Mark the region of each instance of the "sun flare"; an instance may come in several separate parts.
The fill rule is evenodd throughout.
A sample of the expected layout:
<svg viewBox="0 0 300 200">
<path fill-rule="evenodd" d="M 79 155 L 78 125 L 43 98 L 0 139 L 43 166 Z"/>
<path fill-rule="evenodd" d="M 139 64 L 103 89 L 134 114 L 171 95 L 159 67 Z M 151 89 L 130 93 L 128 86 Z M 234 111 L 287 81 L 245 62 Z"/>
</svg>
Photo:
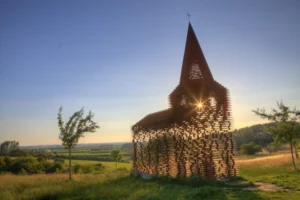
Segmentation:
<svg viewBox="0 0 300 200">
<path fill-rule="evenodd" d="M 203 104 L 202 103 L 198 103 L 197 106 L 198 108 L 202 108 L 203 106 Z"/>
</svg>

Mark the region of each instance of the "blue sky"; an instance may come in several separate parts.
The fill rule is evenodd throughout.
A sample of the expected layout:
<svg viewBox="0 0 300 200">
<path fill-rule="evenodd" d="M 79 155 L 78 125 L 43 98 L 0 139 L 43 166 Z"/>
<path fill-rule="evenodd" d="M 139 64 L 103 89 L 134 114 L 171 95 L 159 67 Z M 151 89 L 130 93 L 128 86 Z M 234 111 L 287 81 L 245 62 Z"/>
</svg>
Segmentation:
<svg viewBox="0 0 300 200">
<path fill-rule="evenodd" d="M 102 127 L 96 132 L 81 139 L 79 143 L 89 143 L 131 141 L 130 127 L 147 114 L 168 108 L 168 94 L 178 85 L 188 24 L 186 12 L 192 13 L 191 22 L 215 79 L 230 90 L 235 129 L 262 122 L 261 118 L 254 116 L 251 110 L 261 107 L 268 109 L 276 106 L 276 101 L 282 100 L 287 106 L 295 106 L 300 110 L 300 22 L 300 2 L 295 0 L 285 1 L 270 0 L 228 1 L 81 1 L 16 1 L 0 0 L 0 142 L 4 140 L 19 140 L 21 145 L 50 144 L 59 144 L 56 116 L 59 107 L 63 106 L 65 119 L 82 107 L 95 113 L 95 119 Z"/>
</svg>

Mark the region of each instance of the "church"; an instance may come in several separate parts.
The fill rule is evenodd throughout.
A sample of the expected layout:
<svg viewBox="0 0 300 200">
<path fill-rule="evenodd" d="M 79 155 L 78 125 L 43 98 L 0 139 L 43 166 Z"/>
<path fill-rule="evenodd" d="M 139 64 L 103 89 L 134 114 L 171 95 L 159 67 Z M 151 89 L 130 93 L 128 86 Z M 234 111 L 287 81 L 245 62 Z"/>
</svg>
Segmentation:
<svg viewBox="0 0 300 200">
<path fill-rule="evenodd" d="M 189 22 L 181 73 L 179 83 L 169 95 L 170 108 L 152 113 L 146 116 L 139 121 L 132 127 L 133 135 L 133 170 L 138 173 L 143 173 L 155 175 L 165 175 L 175 177 L 182 177 L 197 176 L 207 179 L 218 179 L 230 177 L 237 175 L 237 169 L 234 158 L 235 154 L 235 145 L 232 136 L 232 118 L 230 110 L 230 103 L 228 90 L 214 79 L 203 53 L 191 24 Z"/>
</svg>

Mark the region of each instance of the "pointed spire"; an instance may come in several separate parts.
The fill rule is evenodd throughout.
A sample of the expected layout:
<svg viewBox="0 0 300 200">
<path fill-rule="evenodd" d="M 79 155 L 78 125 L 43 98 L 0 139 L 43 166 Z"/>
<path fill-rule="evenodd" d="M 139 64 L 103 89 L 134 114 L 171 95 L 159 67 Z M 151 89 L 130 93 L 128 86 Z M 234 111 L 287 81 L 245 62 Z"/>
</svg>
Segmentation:
<svg viewBox="0 0 300 200">
<path fill-rule="evenodd" d="M 211 73 L 208 65 L 205 58 L 194 31 L 190 22 L 189 23 L 187 36 L 185 50 L 182 67 L 180 82 L 180 84 L 188 84 L 189 80 L 191 79 L 190 77 L 190 73 L 193 68 L 198 65 L 200 70 L 200 75 L 203 79 L 204 81 L 209 82 L 213 81 L 213 77 Z"/>
</svg>

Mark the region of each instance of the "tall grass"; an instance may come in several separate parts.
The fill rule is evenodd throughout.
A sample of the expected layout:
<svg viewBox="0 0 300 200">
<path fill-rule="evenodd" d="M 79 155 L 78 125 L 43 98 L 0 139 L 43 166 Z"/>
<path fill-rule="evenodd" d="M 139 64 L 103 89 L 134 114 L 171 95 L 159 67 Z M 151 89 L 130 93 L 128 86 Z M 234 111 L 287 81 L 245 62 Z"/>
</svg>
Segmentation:
<svg viewBox="0 0 300 200">
<path fill-rule="evenodd" d="M 277 155 L 269 156 L 267 157 L 257 158 L 246 160 L 238 160 L 237 163 L 240 169 L 240 174 L 247 179 L 253 181 L 257 181 L 271 183 L 280 186 L 284 187 L 293 188 L 300 191 L 300 172 L 294 170 L 290 154 L 281 154 Z M 300 169 L 300 160 L 296 158 L 296 164 Z"/>
<path fill-rule="evenodd" d="M 291 157 L 289 154 L 281 154 L 277 155 L 269 156 L 266 157 L 256 158 L 244 160 L 237 160 L 236 162 L 239 167 L 240 167 L 241 171 L 241 173 L 245 175 L 245 173 L 250 175 L 248 176 L 250 176 L 254 177 L 258 175 L 270 174 L 275 173 L 275 174 L 282 173 L 293 173 L 295 170 L 293 168 Z M 296 160 L 297 165 L 300 167 L 300 159 Z M 250 174 L 245 172 L 249 172 L 247 171 L 251 172 Z"/>
<path fill-rule="evenodd" d="M 86 175 L 74 175 L 74 181 L 67 181 L 67 175 L 40 175 L 24 176 L 8 175 L 0 176 L 0 190 L 1 192 L 0 199 L 6 200 L 11 199 L 181 199 L 193 199 L 197 198 L 206 199 L 221 199 L 226 196 L 225 191 L 221 188 L 214 187 L 209 185 L 201 187 L 191 187 L 187 185 L 177 184 L 173 182 L 167 183 L 163 181 L 159 180 L 144 181 L 138 178 L 131 177 L 126 173 L 107 173 L 109 174 Z"/>
<path fill-rule="evenodd" d="M 74 181 L 67 181 L 68 178 L 66 174 L 41 175 L 19 176 L 7 174 L 0 176 L 0 190 L 1 192 L 0 199 L 47 199 L 46 196 L 51 197 L 56 197 L 53 199 L 56 199 L 62 194 L 67 192 L 76 191 L 76 189 L 82 186 L 95 182 L 100 183 L 108 179 L 115 179 L 114 174 L 107 174 L 87 175 L 89 174 L 81 175 L 74 175 Z"/>
<path fill-rule="evenodd" d="M 170 179 L 165 177 L 152 179 L 147 181 L 137 178 L 129 176 L 129 172 L 121 171 L 117 173 L 113 171 L 107 171 L 101 174 L 74 174 L 74 181 L 67 181 L 67 175 L 61 174 L 43 175 L 45 174 L 20 176 L 8 174 L 0 176 L 0 200 L 25 199 L 107 199 L 138 199 L 142 200 L 147 199 L 157 200 L 174 199 L 234 199 L 238 200 L 257 199 L 281 199 L 298 200 L 300 195 L 300 177 L 299 173 L 294 171 L 290 162 L 288 155 L 280 156 L 269 157 L 237 161 L 240 167 L 240 176 L 252 181 L 259 181 L 272 183 L 290 189 L 285 192 L 246 191 L 239 188 L 230 188 L 225 185 L 219 184 L 213 184 L 209 182 L 196 179 L 184 180 L 176 179 L 178 180 Z"/>
</svg>

